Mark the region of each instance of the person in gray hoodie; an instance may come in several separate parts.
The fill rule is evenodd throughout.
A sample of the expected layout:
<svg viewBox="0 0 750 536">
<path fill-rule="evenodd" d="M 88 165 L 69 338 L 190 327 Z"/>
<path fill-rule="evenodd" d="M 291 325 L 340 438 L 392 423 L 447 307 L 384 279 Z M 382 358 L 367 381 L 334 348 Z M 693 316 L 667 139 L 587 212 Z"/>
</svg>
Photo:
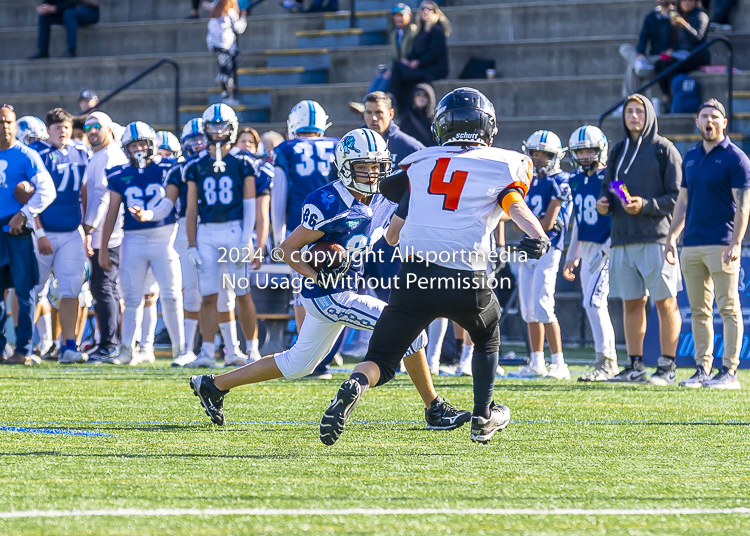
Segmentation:
<svg viewBox="0 0 750 536">
<path fill-rule="evenodd" d="M 643 95 L 633 93 L 625 103 L 623 111 L 624 139 L 611 149 L 608 166 L 596 208 L 599 213 L 612 215 L 610 264 L 611 296 L 623 299 L 625 336 L 629 358 L 628 366 L 608 382 L 646 383 L 646 371 L 642 359 L 647 320 L 645 306 L 649 295 L 657 307 L 660 328 L 661 352 L 656 371 L 649 382 L 656 385 L 675 384 L 675 356 L 681 324 L 681 319 L 676 299 L 677 294 L 682 288 L 682 280 L 678 264 L 668 264 L 665 259 L 666 241 L 682 178 L 681 155 L 672 143 L 659 135 L 656 115 L 651 101 Z"/>
</svg>

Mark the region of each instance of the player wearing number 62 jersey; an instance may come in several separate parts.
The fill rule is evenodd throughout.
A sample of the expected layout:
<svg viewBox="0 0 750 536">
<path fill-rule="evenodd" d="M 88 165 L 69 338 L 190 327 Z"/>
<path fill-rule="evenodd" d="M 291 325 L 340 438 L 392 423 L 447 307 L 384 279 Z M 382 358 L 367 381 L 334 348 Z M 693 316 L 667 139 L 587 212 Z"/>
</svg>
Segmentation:
<svg viewBox="0 0 750 536">
<path fill-rule="evenodd" d="M 509 408 L 492 402 L 499 347 L 499 304 L 487 280 L 487 264 L 490 251 L 490 237 L 505 212 L 530 237 L 521 244 L 531 257 L 539 257 L 547 251 L 549 243 L 538 221 L 523 201 L 531 176 L 531 162 L 525 155 L 490 147 L 497 129 L 494 108 L 485 96 L 473 88 L 459 88 L 446 95 L 438 105 L 432 131 L 441 147 L 424 149 L 405 158 L 399 165 L 407 171 L 392 176 L 381 185 L 381 192 L 391 200 L 401 200 L 385 236 L 393 245 L 400 239 L 400 248 L 405 259 L 399 274 L 400 285 L 392 289 L 389 303 L 382 312 L 374 329 L 366 357 L 343 384 L 321 420 L 320 437 L 324 444 L 331 445 L 337 441 L 362 394 L 370 386 L 379 386 L 393 379 L 402 355 L 413 339 L 436 318 L 445 317 L 453 320 L 467 330 L 475 344 L 472 367 L 475 394 L 470 439 L 487 443 L 496 431 L 506 427 L 510 419 Z M 434 264 L 420 261 L 419 254 L 425 257 L 430 254 L 437 258 Z"/>
<path fill-rule="evenodd" d="M 574 280 L 573 269 L 580 264 L 580 273 L 584 307 L 591 327 L 595 345 L 596 357 L 593 370 L 580 377 L 578 381 L 605 381 L 614 377 L 618 372 L 614 331 L 608 309 L 609 279 L 609 260 L 611 216 L 599 214 L 596 209 L 596 201 L 599 196 L 606 169 L 608 146 L 607 138 L 598 127 L 585 125 L 575 130 L 571 136 L 569 143 L 571 159 L 578 169 L 570 178 L 575 218 L 564 269 L 563 276 L 570 281 Z"/>
<path fill-rule="evenodd" d="M 121 203 L 125 204 L 120 279 L 124 295 L 125 309 L 123 315 L 120 353 L 107 361 L 116 364 L 136 364 L 146 357 L 133 349 L 136 328 L 140 323 L 138 316 L 143 298 L 146 275 L 150 268 L 159 287 L 163 318 L 171 340 L 173 359 L 178 359 L 184 348 L 184 336 L 180 264 L 174 245 L 176 232 L 174 203 L 178 195 L 177 189 L 171 185 L 169 195 L 164 181 L 171 164 L 162 163 L 160 157 L 155 156 L 155 132 L 148 124 L 136 121 L 126 126 L 122 139 L 123 148 L 130 160 L 129 164 L 113 168 L 107 175 L 110 201 L 101 242 L 106 244 L 115 225 Z M 111 262 L 106 250 L 101 248 L 98 262 L 103 269 L 108 270 Z"/>
</svg>

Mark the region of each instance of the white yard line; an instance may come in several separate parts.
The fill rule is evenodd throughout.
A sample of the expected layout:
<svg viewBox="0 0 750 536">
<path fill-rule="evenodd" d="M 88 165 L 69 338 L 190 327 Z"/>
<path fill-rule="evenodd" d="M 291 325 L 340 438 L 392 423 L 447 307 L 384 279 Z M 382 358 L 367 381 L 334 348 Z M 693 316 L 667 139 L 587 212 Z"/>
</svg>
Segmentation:
<svg viewBox="0 0 750 536">
<path fill-rule="evenodd" d="M 560 509 L 512 508 L 357 508 L 335 509 L 277 509 L 255 508 L 222 509 L 218 508 L 198 509 L 194 508 L 178 509 L 138 509 L 132 508 L 120 509 L 78 510 L 36 510 L 0 512 L 0 519 L 32 518 L 91 517 L 129 517 L 142 516 L 149 517 L 172 516 L 342 516 L 445 515 L 544 516 L 638 516 L 750 514 L 750 507 L 737 507 L 733 508 L 711 508 L 591 509 L 564 508 Z"/>
</svg>

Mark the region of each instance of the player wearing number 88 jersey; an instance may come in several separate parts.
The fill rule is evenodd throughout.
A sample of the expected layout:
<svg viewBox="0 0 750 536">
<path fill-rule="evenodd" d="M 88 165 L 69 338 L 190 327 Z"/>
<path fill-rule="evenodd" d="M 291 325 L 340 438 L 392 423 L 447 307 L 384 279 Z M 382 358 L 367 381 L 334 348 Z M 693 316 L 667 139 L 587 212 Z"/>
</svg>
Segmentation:
<svg viewBox="0 0 750 536">
<path fill-rule="evenodd" d="M 590 323 L 594 340 L 596 356 L 593 370 L 580 377 L 578 381 L 606 381 L 618 373 L 614 331 L 608 309 L 609 279 L 609 260 L 611 216 L 599 214 L 596 209 L 596 201 L 599 196 L 606 169 L 608 146 L 607 139 L 601 130 L 594 126 L 584 125 L 572 133 L 569 143 L 571 159 L 578 170 L 570 177 L 574 210 L 573 230 L 562 276 L 571 281 L 575 279 L 573 269 L 581 263 L 580 273 L 583 296 L 583 305 Z"/>
<path fill-rule="evenodd" d="M 155 133 L 149 125 L 135 121 L 126 126 L 122 141 L 124 150 L 130 160 L 129 164 L 113 168 L 107 174 L 110 202 L 103 232 L 103 243 L 107 243 L 114 227 L 121 204 L 125 204 L 121 258 L 121 283 L 124 295 L 125 307 L 123 315 L 120 353 L 108 361 L 117 364 L 135 364 L 145 356 L 133 350 L 136 326 L 140 324 L 138 317 L 147 273 L 150 268 L 159 286 L 163 317 L 172 343 L 173 358 L 178 359 L 184 348 L 184 335 L 180 268 L 178 255 L 174 248 L 176 230 L 174 204 L 179 194 L 176 186 L 165 186 L 165 180 L 171 164 L 161 162 L 161 158 L 155 155 Z M 100 249 L 99 265 L 108 271 L 111 261 L 105 249 Z"/>
</svg>

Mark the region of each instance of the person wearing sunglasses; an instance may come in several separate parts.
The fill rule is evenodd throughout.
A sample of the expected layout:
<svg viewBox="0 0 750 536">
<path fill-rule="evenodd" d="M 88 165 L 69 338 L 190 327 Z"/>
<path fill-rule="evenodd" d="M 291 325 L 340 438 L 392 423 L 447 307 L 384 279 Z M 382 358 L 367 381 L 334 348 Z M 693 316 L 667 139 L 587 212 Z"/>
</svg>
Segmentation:
<svg viewBox="0 0 750 536">
<path fill-rule="evenodd" d="M 32 354 L 32 339 L 34 288 L 39 280 L 39 269 L 35 254 L 32 232 L 35 227 L 35 219 L 56 197 L 55 186 L 38 153 L 15 139 L 17 118 L 13 106 L 4 103 L 0 107 L 0 298 L 10 288 L 15 288 L 19 308 L 16 332 L 16 346 L 13 354 L 0 360 L 0 364 L 25 365 L 40 363 L 40 359 Z M 5 300 L 0 300 L 0 349 L 7 347 L 4 326 L 7 318 Z M 17 193 L 24 182 L 27 198 L 23 203 Z"/>
<path fill-rule="evenodd" d="M 121 148 L 114 142 L 113 129 L 116 125 L 106 113 L 97 111 L 88 115 L 83 129 L 89 140 L 93 153 L 85 173 L 85 179 L 87 186 L 87 200 L 84 219 L 87 254 L 92 258 L 90 288 L 95 301 L 94 306 L 100 330 L 100 342 L 97 349 L 89 354 L 89 361 L 105 361 L 117 356 L 120 343 L 118 332 L 120 321 L 119 293 L 117 289 L 120 245 L 123 237 L 122 225 L 123 221 L 122 209 L 108 243 L 102 246 L 102 229 L 107 212 L 110 196 L 106 177 L 108 170 L 129 162 Z M 96 260 L 102 247 L 106 247 L 112 262 L 110 270 L 104 271 Z"/>
</svg>

